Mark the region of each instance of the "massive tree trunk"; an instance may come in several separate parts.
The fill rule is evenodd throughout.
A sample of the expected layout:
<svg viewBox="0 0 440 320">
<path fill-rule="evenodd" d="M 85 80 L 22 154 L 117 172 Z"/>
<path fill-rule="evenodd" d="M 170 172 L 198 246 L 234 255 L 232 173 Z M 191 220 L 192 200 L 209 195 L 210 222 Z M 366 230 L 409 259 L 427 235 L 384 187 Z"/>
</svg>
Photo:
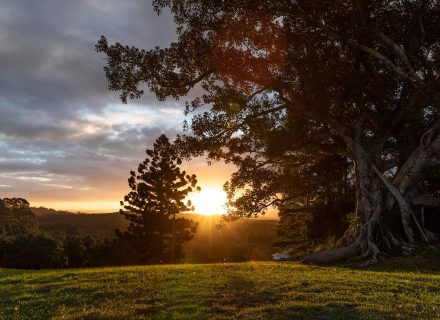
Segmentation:
<svg viewBox="0 0 440 320">
<path fill-rule="evenodd" d="M 343 260 L 360 265 L 366 265 L 375 263 L 380 255 L 388 255 L 394 253 L 409 254 L 419 245 L 424 243 L 437 242 L 439 237 L 425 228 L 415 213 L 414 207 L 418 205 L 439 206 L 440 199 L 424 194 L 420 194 L 419 184 L 423 181 L 430 169 L 440 165 L 440 122 L 424 134 L 421 139 L 420 144 L 394 174 L 385 169 L 379 169 L 374 155 L 367 153 L 358 139 L 353 140 L 352 151 L 356 167 L 357 201 L 357 214 L 363 219 L 363 224 L 357 234 L 345 247 L 317 252 L 309 255 L 303 261 L 307 263 L 325 264 Z"/>
</svg>

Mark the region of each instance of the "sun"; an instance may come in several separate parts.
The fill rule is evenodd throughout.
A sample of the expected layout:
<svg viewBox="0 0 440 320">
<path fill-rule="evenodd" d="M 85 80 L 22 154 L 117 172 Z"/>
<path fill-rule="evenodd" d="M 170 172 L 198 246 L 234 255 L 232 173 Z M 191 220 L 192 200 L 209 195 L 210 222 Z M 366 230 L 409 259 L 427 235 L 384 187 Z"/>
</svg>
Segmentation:
<svg viewBox="0 0 440 320">
<path fill-rule="evenodd" d="M 191 200 L 192 204 L 195 208 L 194 212 L 205 215 L 225 214 L 226 210 L 224 206 L 226 202 L 227 197 L 225 192 L 220 188 L 212 188 L 204 188 L 199 192 L 195 192 L 189 195 L 188 199 Z"/>
</svg>

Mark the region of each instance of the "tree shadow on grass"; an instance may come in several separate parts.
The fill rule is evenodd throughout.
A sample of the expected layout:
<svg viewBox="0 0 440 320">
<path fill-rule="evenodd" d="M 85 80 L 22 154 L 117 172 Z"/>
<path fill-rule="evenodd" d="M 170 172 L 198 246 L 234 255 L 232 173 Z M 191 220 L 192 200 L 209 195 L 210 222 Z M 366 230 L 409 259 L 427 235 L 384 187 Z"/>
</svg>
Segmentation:
<svg viewBox="0 0 440 320">
<path fill-rule="evenodd" d="M 302 296 L 298 295 L 289 295 L 289 291 L 271 283 L 251 276 L 247 273 L 229 271 L 211 283 L 211 292 L 206 319 L 253 319 L 277 319 L 281 320 L 302 319 L 396 319 L 396 313 L 391 314 L 386 311 L 360 303 L 352 303 L 336 297 L 330 298 L 326 302 L 326 298 L 315 294 L 317 289 L 315 285 Z M 400 314 L 399 319 L 412 319 L 410 315 Z M 302 290 L 296 286 L 292 290 Z M 326 290 L 323 286 L 322 290 Z"/>
<path fill-rule="evenodd" d="M 8 279 L 0 279 L 0 286 L 4 285 L 0 293 L 0 319 L 41 319 L 60 318 L 64 315 L 78 314 L 80 319 L 126 319 L 125 305 L 115 303 L 122 299 L 129 299 L 132 292 L 112 288 L 106 283 L 106 279 L 98 279 L 94 282 L 92 278 L 85 278 L 81 275 L 64 274 L 54 276 L 50 275 L 39 278 L 30 277 L 26 280 Z M 144 301 L 130 305 L 130 312 L 134 314 L 153 315 L 157 312 L 158 307 L 155 296 L 153 301 Z M 103 309 L 106 314 L 101 314 Z"/>
<path fill-rule="evenodd" d="M 430 275 L 435 275 L 440 274 L 440 255 L 426 256 L 420 255 L 409 257 L 392 257 L 380 260 L 378 263 L 368 266 L 364 267 L 353 265 L 349 265 L 346 263 L 339 263 L 335 264 L 327 265 L 327 267 L 335 267 L 346 268 L 354 270 L 378 272 L 397 273 L 405 272 L 414 273 L 418 273 Z"/>
<path fill-rule="evenodd" d="M 260 286 L 252 280 L 241 274 L 231 272 L 226 275 L 226 278 L 221 281 L 212 283 L 210 287 L 210 297 L 208 301 L 208 312 L 213 315 L 222 314 L 231 316 L 243 309 L 252 308 L 259 308 L 275 304 L 281 299 L 281 293 L 274 292 Z"/>
<path fill-rule="evenodd" d="M 405 257 L 394 257 L 381 261 L 377 264 L 368 267 L 367 270 L 372 271 L 395 272 L 414 272 L 428 274 L 440 274 L 440 255 L 436 255 L 434 256 L 416 256 L 407 258 Z"/>
<path fill-rule="evenodd" d="M 394 315 L 371 309 L 369 310 L 356 304 L 342 302 L 318 304 L 305 300 L 286 300 L 286 296 L 281 292 L 276 292 L 268 290 L 268 288 L 260 288 L 259 284 L 241 275 L 235 274 L 227 275 L 226 281 L 214 284 L 211 289 L 212 295 L 206 319 L 227 320 L 235 319 L 252 320 L 256 319 L 287 320 L 297 319 L 306 320 L 327 319 L 331 320 L 336 319 L 395 319 Z M 403 317 L 402 319 L 411 319 Z"/>
<path fill-rule="evenodd" d="M 370 319 L 395 319 L 394 315 L 393 315 L 376 310 L 360 309 L 356 305 L 344 304 L 339 305 L 333 304 L 301 306 L 285 304 L 271 307 L 256 313 L 245 314 L 239 319 L 258 319 L 285 320 L 297 319 L 306 320 L 333 320 Z M 400 318 L 403 319 L 411 319 L 409 318 Z"/>
</svg>

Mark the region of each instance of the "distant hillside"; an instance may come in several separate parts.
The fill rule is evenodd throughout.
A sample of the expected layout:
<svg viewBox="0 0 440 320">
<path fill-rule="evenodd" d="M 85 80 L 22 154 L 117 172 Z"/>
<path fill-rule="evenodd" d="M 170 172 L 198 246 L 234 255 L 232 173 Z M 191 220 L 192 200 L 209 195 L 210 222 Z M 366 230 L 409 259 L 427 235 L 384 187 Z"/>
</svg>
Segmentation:
<svg viewBox="0 0 440 320">
<path fill-rule="evenodd" d="M 272 243 L 276 240 L 278 221 L 272 220 L 246 219 L 231 223 L 221 223 L 221 216 L 208 216 L 197 214 L 184 214 L 185 218 L 198 222 L 199 226 L 193 240 L 186 243 L 184 248 L 185 254 L 184 262 L 197 263 L 232 261 L 263 260 L 269 260 L 273 251 Z M 118 213 L 92 214 L 73 213 L 44 208 L 32 208 L 32 212 L 36 215 L 41 231 L 52 236 L 79 235 L 83 236 L 90 235 L 97 239 L 114 238 L 116 229 L 124 230 L 128 225 L 124 217 Z"/>
<path fill-rule="evenodd" d="M 65 211 L 58 211 L 41 207 L 39 208 L 30 208 L 37 218 L 41 231 L 48 234 L 53 235 L 65 234 L 90 235 L 100 239 L 109 238 L 113 238 L 115 234 L 115 229 L 125 229 L 128 225 L 128 224 L 124 217 L 117 213 L 95 214 L 72 213 Z"/>
</svg>

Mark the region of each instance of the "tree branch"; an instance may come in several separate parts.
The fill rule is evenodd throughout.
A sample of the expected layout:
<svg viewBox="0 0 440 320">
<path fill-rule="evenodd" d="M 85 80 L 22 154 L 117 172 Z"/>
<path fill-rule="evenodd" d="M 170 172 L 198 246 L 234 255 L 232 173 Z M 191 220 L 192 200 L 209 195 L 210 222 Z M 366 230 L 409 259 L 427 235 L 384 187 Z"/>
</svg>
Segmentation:
<svg viewBox="0 0 440 320">
<path fill-rule="evenodd" d="M 173 84 L 162 82 L 158 82 L 160 86 L 162 86 L 166 88 L 179 89 L 187 88 L 188 87 L 192 87 L 201 81 L 212 73 L 214 72 L 212 71 L 214 70 L 210 69 L 205 72 L 202 73 L 198 76 L 192 80 L 190 80 L 184 83 L 178 84 Z"/>
<path fill-rule="evenodd" d="M 417 81 L 422 81 L 422 80 L 417 74 L 414 70 L 412 65 L 404 51 L 401 46 L 400 46 L 383 33 L 379 31 L 377 34 L 380 40 L 386 44 L 396 55 L 409 71 L 411 75 L 412 78 Z"/>
<path fill-rule="evenodd" d="M 399 190 L 387 180 L 374 164 L 372 164 L 372 168 L 379 178 L 394 197 L 398 203 L 401 211 L 401 215 L 402 219 L 403 227 L 410 243 L 414 242 L 414 237 L 413 232 L 410 227 L 409 222 L 410 217 L 412 217 L 417 228 L 422 238 L 425 242 L 428 242 L 428 239 L 420 225 L 417 220 L 413 212 L 405 199 Z"/>
<path fill-rule="evenodd" d="M 421 81 L 419 77 L 415 78 L 409 75 L 401 69 L 399 68 L 386 57 L 380 53 L 373 49 L 364 45 L 351 41 L 347 42 L 353 46 L 365 52 L 381 61 L 392 71 L 399 77 L 406 80 L 413 82 L 417 82 Z"/>
</svg>

